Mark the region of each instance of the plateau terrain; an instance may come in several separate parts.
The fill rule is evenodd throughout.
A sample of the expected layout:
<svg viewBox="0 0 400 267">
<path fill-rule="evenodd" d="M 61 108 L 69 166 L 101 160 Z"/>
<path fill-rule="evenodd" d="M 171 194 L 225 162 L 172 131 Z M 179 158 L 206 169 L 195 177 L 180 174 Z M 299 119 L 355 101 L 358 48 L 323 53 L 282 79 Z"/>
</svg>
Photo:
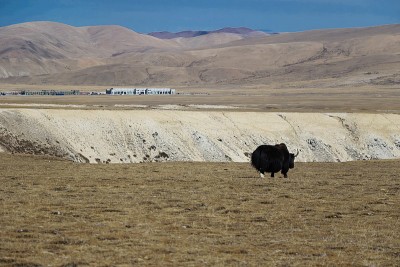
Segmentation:
<svg viewBox="0 0 400 267">
<path fill-rule="evenodd" d="M 227 28 L 211 31 L 163 32 L 144 34 L 116 25 L 75 27 L 60 23 L 40 21 L 0 27 L 0 266 L 11 266 L 278 266 L 397 266 L 400 261 L 400 197 L 400 24 L 361 28 L 319 30 L 291 33 L 268 34 L 245 28 Z M 289 178 L 261 179 L 249 163 L 250 155 L 259 144 L 286 143 L 291 152 L 300 152 Z M 176 89 L 177 95 L 110 96 L 98 94 L 111 87 L 170 87 Z M 14 90 L 56 90 L 78 90 L 84 94 L 69 96 L 41 96 L 11 95 Z"/>
</svg>

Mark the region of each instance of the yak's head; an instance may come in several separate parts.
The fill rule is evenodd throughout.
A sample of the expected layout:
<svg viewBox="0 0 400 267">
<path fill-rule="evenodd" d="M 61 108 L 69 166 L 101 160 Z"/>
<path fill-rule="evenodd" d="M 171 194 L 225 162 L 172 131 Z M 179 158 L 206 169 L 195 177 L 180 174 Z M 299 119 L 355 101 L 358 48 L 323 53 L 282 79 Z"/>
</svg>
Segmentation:
<svg viewBox="0 0 400 267">
<path fill-rule="evenodd" d="M 298 156 L 299 152 L 298 150 L 296 154 L 296 155 L 293 153 L 288 154 L 290 155 L 289 158 L 289 167 L 290 169 L 294 168 L 294 161 L 297 156 Z"/>
</svg>

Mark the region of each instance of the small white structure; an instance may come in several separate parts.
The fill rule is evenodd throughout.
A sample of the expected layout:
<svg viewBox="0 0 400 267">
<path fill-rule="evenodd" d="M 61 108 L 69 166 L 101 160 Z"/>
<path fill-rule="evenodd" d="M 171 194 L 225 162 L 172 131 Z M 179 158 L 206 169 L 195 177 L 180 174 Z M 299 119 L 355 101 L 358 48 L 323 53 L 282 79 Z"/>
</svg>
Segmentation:
<svg viewBox="0 0 400 267">
<path fill-rule="evenodd" d="M 106 89 L 106 94 L 113 95 L 171 95 L 176 93 L 175 89 L 167 88 L 109 88 L 111 89 Z"/>
</svg>

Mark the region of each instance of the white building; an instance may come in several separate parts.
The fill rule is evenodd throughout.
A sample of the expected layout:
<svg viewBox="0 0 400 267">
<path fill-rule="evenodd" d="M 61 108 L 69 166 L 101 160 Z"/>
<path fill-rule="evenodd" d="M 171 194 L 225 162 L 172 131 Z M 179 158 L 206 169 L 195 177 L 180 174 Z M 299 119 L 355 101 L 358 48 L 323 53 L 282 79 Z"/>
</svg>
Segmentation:
<svg viewBox="0 0 400 267">
<path fill-rule="evenodd" d="M 176 93 L 175 89 L 167 88 L 111 88 L 106 90 L 106 94 L 115 95 L 171 95 Z"/>
</svg>

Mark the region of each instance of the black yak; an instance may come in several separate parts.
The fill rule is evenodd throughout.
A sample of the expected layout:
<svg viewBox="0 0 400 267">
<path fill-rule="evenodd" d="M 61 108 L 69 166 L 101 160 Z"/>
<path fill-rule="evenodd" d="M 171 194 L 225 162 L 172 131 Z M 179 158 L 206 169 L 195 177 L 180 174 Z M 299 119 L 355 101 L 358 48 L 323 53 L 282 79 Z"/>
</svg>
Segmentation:
<svg viewBox="0 0 400 267">
<path fill-rule="evenodd" d="M 289 177 L 287 175 L 289 169 L 294 168 L 294 160 L 298 153 L 295 156 L 293 153 L 289 153 L 287 146 L 283 143 L 279 144 L 273 145 L 260 145 L 252 154 L 251 159 L 251 163 L 253 167 L 259 171 L 262 178 L 264 177 L 264 172 L 268 172 L 271 173 L 271 177 L 274 177 L 274 174 L 281 171 L 285 178 Z"/>
</svg>

